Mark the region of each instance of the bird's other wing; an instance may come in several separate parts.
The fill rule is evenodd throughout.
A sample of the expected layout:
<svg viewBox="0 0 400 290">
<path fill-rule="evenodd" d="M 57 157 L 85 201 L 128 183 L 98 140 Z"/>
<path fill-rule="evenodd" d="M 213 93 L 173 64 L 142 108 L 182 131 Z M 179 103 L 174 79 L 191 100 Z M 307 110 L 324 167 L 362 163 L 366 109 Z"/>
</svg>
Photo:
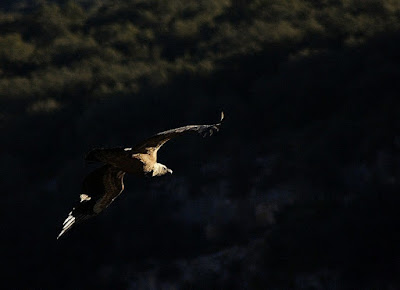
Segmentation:
<svg viewBox="0 0 400 290">
<path fill-rule="evenodd" d="M 164 144 L 171 139 L 184 134 L 191 132 L 196 132 L 205 137 L 213 135 L 214 132 L 218 132 L 222 123 L 224 119 L 224 114 L 225 113 L 221 112 L 221 118 L 219 122 L 214 124 L 208 125 L 190 125 L 177 128 L 161 132 L 156 134 L 133 147 L 131 151 L 142 153 L 157 152 L 160 147 Z"/>
<path fill-rule="evenodd" d="M 114 148 L 97 148 L 93 149 L 90 151 L 88 153 L 85 157 L 85 161 L 89 163 L 102 162 L 108 164 L 120 164 L 120 163 L 125 161 L 127 158 L 131 158 L 131 152 L 128 152 L 133 148 L 116 147 Z"/>
<path fill-rule="evenodd" d="M 72 228 L 72 226 L 92 217 L 98 214 L 110 205 L 113 201 L 124 189 L 123 178 L 126 173 L 119 169 L 110 165 L 105 165 L 92 172 L 84 179 L 80 196 L 80 200 L 68 215 L 63 224 L 63 228 L 57 238 L 58 239 L 66 232 Z"/>
</svg>

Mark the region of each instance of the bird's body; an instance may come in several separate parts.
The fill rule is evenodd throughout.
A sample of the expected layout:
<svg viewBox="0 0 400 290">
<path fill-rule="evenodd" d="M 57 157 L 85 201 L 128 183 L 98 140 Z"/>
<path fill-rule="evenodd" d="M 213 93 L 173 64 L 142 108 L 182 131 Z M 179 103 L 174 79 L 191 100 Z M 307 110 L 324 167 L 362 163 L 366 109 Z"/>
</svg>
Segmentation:
<svg viewBox="0 0 400 290">
<path fill-rule="evenodd" d="M 63 224 L 63 228 L 59 234 L 58 238 L 71 228 L 75 224 L 87 219 L 100 213 L 112 203 L 116 197 L 120 195 L 124 189 L 123 176 L 127 173 L 138 176 L 147 176 L 151 177 L 160 176 L 173 172 L 166 166 L 157 162 L 157 153 L 161 146 L 171 139 L 180 135 L 190 132 L 195 132 L 200 133 L 203 137 L 210 136 L 220 128 L 224 115 L 222 113 L 220 122 L 212 125 L 191 125 L 165 131 L 157 134 L 145 140 L 132 148 L 125 148 L 121 147 L 108 149 L 102 148 L 92 149 L 84 159 L 88 162 L 100 162 L 106 164 L 92 172 L 84 179 L 79 203 L 75 206 L 66 219 Z"/>
</svg>

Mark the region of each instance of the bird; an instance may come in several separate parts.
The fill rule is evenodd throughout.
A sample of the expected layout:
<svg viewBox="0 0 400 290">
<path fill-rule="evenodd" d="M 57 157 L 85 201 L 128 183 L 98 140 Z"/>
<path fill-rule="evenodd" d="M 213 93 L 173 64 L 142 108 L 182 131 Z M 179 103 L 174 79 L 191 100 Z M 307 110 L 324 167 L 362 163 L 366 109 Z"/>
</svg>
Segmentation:
<svg viewBox="0 0 400 290">
<path fill-rule="evenodd" d="M 184 135 L 188 133 L 197 133 L 204 137 L 210 136 L 219 131 L 224 118 L 224 113 L 221 111 L 221 117 L 219 122 L 211 125 L 189 125 L 161 132 L 150 137 L 132 147 L 96 148 L 88 152 L 84 159 L 88 163 L 102 163 L 102 166 L 87 175 L 83 180 L 79 200 L 69 213 L 63 224 L 62 229 L 57 237 L 57 240 L 73 227 L 73 226 L 97 215 L 107 208 L 124 190 L 124 184 L 123 180 L 126 173 L 142 177 L 156 177 L 174 173 L 173 171 L 165 165 L 157 162 L 157 152 L 164 144 L 173 138 Z"/>
</svg>

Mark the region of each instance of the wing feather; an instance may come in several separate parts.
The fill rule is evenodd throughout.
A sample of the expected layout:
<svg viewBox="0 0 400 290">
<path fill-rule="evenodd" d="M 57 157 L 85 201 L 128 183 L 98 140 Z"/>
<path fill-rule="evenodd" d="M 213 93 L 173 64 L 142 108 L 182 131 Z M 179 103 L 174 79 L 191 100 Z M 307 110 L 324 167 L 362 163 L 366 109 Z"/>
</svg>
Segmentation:
<svg viewBox="0 0 400 290">
<path fill-rule="evenodd" d="M 222 111 L 220 122 L 214 124 L 208 125 L 189 125 L 169 130 L 158 133 L 138 144 L 131 149 L 135 152 L 144 153 L 153 152 L 157 152 L 160 147 L 173 138 L 191 132 L 196 132 L 204 137 L 211 136 L 214 132 L 218 132 L 222 123 L 224 119 L 224 115 Z"/>
<path fill-rule="evenodd" d="M 115 163 L 117 164 L 121 161 L 128 159 L 126 158 L 130 158 L 132 153 L 129 151 L 133 148 L 115 147 L 113 148 L 97 148 L 93 149 L 85 156 L 85 160 L 89 163 L 101 162 L 108 163 L 112 161 L 111 163 Z"/>
<path fill-rule="evenodd" d="M 156 159 L 156 154 L 159 148 L 173 138 L 191 132 L 196 132 L 205 137 L 213 135 L 214 132 L 218 132 L 224 119 L 224 115 L 222 111 L 220 122 L 215 124 L 207 125 L 189 125 L 161 132 L 156 134 L 151 137 L 146 139 L 132 148 L 117 147 L 111 148 L 96 148 L 92 150 L 86 155 L 85 160 L 90 163 L 95 162 L 101 162 L 119 167 L 123 167 L 132 157 L 132 153 L 140 153 L 147 154 L 154 157 L 154 162 Z"/>
<path fill-rule="evenodd" d="M 84 179 L 80 196 L 80 200 L 69 214 L 63 224 L 63 228 L 57 238 L 58 239 L 75 225 L 98 214 L 106 208 L 113 202 L 115 198 L 121 194 L 124 188 L 123 179 L 125 173 L 119 169 L 110 165 L 105 165 L 92 172 Z"/>
</svg>

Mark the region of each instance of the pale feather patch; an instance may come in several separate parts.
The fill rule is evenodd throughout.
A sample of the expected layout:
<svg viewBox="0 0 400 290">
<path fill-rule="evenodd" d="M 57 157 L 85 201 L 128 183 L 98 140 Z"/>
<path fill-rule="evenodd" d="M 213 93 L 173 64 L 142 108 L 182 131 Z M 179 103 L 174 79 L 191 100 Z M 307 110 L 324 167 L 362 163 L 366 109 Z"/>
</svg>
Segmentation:
<svg viewBox="0 0 400 290">
<path fill-rule="evenodd" d="M 59 235 L 58 235 L 57 239 L 59 239 L 64 233 L 70 229 L 75 222 L 75 218 L 76 217 L 72 216 L 72 211 L 71 211 L 68 216 L 63 223 L 63 228 Z"/>
<path fill-rule="evenodd" d="M 86 194 L 80 194 L 80 202 L 87 201 L 91 200 L 91 197 Z"/>
<path fill-rule="evenodd" d="M 124 151 L 131 151 L 133 149 L 131 148 L 125 148 Z"/>
</svg>

